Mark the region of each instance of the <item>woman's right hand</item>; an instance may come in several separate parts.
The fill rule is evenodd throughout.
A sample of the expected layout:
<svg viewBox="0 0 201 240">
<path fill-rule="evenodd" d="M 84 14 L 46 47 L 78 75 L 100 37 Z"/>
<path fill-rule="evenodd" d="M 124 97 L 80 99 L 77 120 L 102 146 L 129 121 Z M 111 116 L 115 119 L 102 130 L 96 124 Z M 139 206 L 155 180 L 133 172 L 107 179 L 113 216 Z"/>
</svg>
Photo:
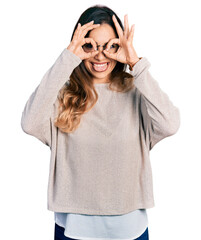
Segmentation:
<svg viewBox="0 0 201 240">
<path fill-rule="evenodd" d="M 95 56 L 98 52 L 98 50 L 97 50 L 93 52 L 86 53 L 83 49 L 82 46 L 86 43 L 91 43 L 95 50 L 97 47 L 95 41 L 91 38 L 84 38 L 84 37 L 87 33 L 90 30 L 96 28 L 100 26 L 100 24 L 93 24 L 94 21 L 92 21 L 88 23 L 83 25 L 82 27 L 80 23 L 79 23 L 76 30 L 75 30 L 72 41 L 71 42 L 67 48 L 68 50 L 72 52 L 76 55 L 82 60 Z"/>
</svg>

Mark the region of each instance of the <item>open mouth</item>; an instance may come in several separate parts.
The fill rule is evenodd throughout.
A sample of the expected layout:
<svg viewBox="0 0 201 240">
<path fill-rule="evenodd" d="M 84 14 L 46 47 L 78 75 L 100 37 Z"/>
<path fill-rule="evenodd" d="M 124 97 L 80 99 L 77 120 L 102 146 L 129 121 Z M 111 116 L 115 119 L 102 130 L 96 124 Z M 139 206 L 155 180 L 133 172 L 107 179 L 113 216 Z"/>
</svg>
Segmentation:
<svg viewBox="0 0 201 240">
<path fill-rule="evenodd" d="M 97 72 L 103 72 L 107 70 L 109 65 L 109 62 L 99 63 L 95 63 L 91 62 L 92 66 L 92 69 Z"/>
</svg>

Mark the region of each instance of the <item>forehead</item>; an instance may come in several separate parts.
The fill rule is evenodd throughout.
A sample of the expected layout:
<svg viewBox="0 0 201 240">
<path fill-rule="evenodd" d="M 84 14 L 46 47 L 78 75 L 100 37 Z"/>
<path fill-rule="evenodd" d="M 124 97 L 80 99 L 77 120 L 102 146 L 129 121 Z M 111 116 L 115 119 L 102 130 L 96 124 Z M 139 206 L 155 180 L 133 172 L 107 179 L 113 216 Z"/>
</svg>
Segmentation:
<svg viewBox="0 0 201 240">
<path fill-rule="evenodd" d="M 89 37 L 94 39 L 98 44 L 102 44 L 108 42 L 110 39 L 118 37 L 115 34 L 114 29 L 108 24 L 104 24 L 106 23 L 102 24 L 98 27 L 90 31 L 89 36 Z"/>
</svg>

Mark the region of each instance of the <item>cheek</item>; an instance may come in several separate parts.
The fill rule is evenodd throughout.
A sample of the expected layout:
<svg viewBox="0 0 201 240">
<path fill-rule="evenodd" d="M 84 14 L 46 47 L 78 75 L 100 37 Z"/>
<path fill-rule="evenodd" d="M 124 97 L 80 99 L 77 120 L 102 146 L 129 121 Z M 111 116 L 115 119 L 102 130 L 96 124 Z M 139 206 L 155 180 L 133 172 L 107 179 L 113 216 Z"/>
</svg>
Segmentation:
<svg viewBox="0 0 201 240">
<path fill-rule="evenodd" d="M 112 69 L 114 69 L 117 63 L 117 61 L 112 61 L 111 64 Z"/>
<path fill-rule="evenodd" d="M 89 61 L 83 61 L 84 64 L 86 69 L 91 72 L 91 65 Z"/>
<path fill-rule="evenodd" d="M 88 61 L 83 61 L 84 64 L 87 69 L 89 65 Z"/>
</svg>

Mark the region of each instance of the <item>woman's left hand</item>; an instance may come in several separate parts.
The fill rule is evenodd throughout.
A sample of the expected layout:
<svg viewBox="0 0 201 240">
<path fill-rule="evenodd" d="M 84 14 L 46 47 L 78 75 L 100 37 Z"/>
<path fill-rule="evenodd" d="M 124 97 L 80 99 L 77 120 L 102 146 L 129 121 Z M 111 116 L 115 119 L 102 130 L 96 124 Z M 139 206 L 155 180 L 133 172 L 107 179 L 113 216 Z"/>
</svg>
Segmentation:
<svg viewBox="0 0 201 240">
<path fill-rule="evenodd" d="M 105 55 L 109 58 L 116 60 L 123 63 L 127 64 L 132 68 L 135 64 L 137 62 L 140 60 L 137 55 L 135 50 L 133 46 L 134 26 L 135 26 L 134 23 L 131 27 L 131 30 L 129 31 L 128 19 L 128 15 L 126 14 L 124 17 L 124 31 L 123 31 L 116 18 L 114 14 L 112 18 L 116 28 L 119 38 L 116 38 L 112 39 L 108 42 L 106 50 L 105 50 L 103 51 Z M 115 53 L 110 53 L 107 51 L 110 47 L 114 43 L 119 45 L 118 51 Z"/>
</svg>

